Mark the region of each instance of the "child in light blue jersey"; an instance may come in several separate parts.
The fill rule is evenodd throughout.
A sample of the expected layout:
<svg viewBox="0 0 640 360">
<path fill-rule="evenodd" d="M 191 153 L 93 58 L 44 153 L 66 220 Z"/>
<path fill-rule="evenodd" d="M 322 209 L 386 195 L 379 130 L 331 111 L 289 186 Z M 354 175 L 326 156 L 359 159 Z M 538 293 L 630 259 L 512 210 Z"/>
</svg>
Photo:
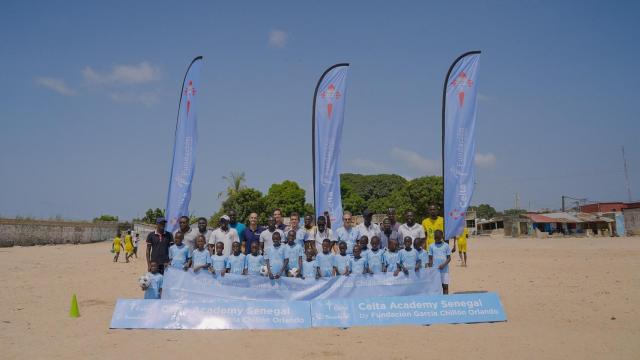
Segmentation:
<svg viewBox="0 0 640 360">
<path fill-rule="evenodd" d="M 381 273 L 383 270 L 383 265 L 384 261 L 383 257 L 384 251 L 380 249 L 380 238 L 377 236 L 373 236 L 371 239 L 371 250 L 367 254 L 367 259 L 366 257 L 369 272 L 370 274 Z"/>
<path fill-rule="evenodd" d="M 361 249 L 360 245 L 354 245 L 353 250 L 353 257 L 350 262 L 350 273 L 354 275 L 362 275 L 368 273 L 368 268 L 366 260 L 362 255 Z"/>
<path fill-rule="evenodd" d="M 182 232 L 178 231 L 174 237 L 174 244 L 169 248 L 169 252 L 170 266 L 174 268 L 186 270 L 190 267 L 190 259 L 191 257 L 189 247 L 188 247 L 182 243 L 184 236 Z"/>
<path fill-rule="evenodd" d="M 362 256 L 365 260 L 367 259 L 369 250 L 368 245 L 369 241 L 368 236 L 364 235 L 362 236 L 361 236 L 358 242 L 359 247 L 360 245 L 361 253 L 361 258 Z"/>
<path fill-rule="evenodd" d="M 416 251 L 412 247 L 413 239 L 409 236 L 404 237 L 404 244 L 405 248 L 399 251 L 399 257 L 401 268 L 396 270 L 397 273 L 401 269 L 406 275 L 410 272 L 415 272 L 419 266 L 418 259 L 418 255 Z"/>
<path fill-rule="evenodd" d="M 384 261 L 384 271 L 386 272 L 393 273 L 395 277 L 398 275 L 398 271 L 396 271 L 399 267 L 399 253 L 397 250 L 398 242 L 394 239 L 389 239 L 388 244 L 388 250 L 384 253 L 383 257 Z"/>
<path fill-rule="evenodd" d="M 302 265 L 302 269 L 301 273 L 303 279 L 311 279 L 315 278 L 317 281 L 321 276 L 320 271 L 316 260 L 314 259 L 315 247 L 306 247 L 305 252 L 306 258 Z"/>
<path fill-rule="evenodd" d="M 251 243 L 250 249 L 251 253 L 246 256 L 246 264 L 245 275 L 261 275 L 261 268 L 265 265 L 265 261 L 263 257 L 259 252 L 260 248 L 260 243 L 256 241 Z"/>
<path fill-rule="evenodd" d="M 316 260 L 320 269 L 321 277 L 330 277 L 335 276 L 335 268 L 334 255 L 331 251 L 331 239 L 324 239 L 322 243 L 322 252 L 316 256 Z"/>
<path fill-rule="evenodd" d="M 436 230 L 434 233 L 435 242 L 429 246 L 428 253 L 429 260 L 428 267 L 436 266 L 440 271 L 443 294 L 448 294 L 449 275 L 448 266 L 451 260 L 451 251 L 449 246 L 450 245 L 442 241 L 443 233 L 441 230 Z"/>
<path fill-rule="evenodd" d="M 150 272 L 146 275 L 148 275 L 151 281 L 149 286 L 142 289 L 145 291 L 144 295 L 144 299 L 160 299 L 161 297 L 163 282 L 163 275 L 159 273 L 159 268 L 157 262 L 150 262 Z"/>
<path fill-rule="evenodd" d="M 296 230 L 290 230 L 287 234 L 287 245 L 284 245 L 285 258 L 288 259 L 288 267 L 287 272 L 292 269 L 298 269 L 296 276 L 301 276 L 301 272 L 302 264 L 304 253 L 303 246 L 298 243 L 296 237 Z"/>
<path fill-rule="evenodd" d="M 336 272 L 336 275 L 349 275 L 349 265 L 352 257 L 347 254 L 348 245 L 347 245 L 346 241 L 340 241 L 338 245 L 339 250 L 339 254 L 335 255 L 334 260 Z"/>
<path fill-rule="evenodd" d="M 211 262 L 211 257 L 209 251 L 205 247 L 206 240 L 204 235 L 198 235 L 196 239 L 196 249 L 193 250 L 192 254 L 191 259 L 193 271 L 197 273 L 202 269 L 209 269 Z"/>
<path fill-rule="evenodd" d="M 265 258 L 268 271 L 268 276 L 272 279 L 279 279 L 284 272 L 288 264 L 288 259 L 285 259 L 284 248 L 281 244 L 281 236 L 279 232 L 275 231 L 272 236 L 273 245 L 265 251 Z"/>
<path fill-rule="evenodd" d="M 241 247 L 240 243 L 236 241 L 232 245 L 232 249 L 233 253 L 228 257 L 228 263 L 229 273 L 239 275 L 243 275 L 245 271 L 246 267 L 246 259 L 245 255 L 241 251 Z"/>
<path fill-rule="evenodd" d="M 229 263 L 228 258 L 224 253 L 224 243 L 218 241 L 215 245 L 215 254 L 211 255 L 211 266 L 209 269 L 211 273 L 215 275 L 218 274 L 224 277 L 226 272 L 229 267 Z"/>
<path fill-rule="evenodd" d="M 416 268 L 416 272 L 417 271 L 421 268 L 427 267 L 428 261 L 428 252 L 424 250 L 423 250 L 422 246 L 423 242 L 420 238 L 415 238 L 413 244 L 414 248 L 416 251 L 419 263 L 418 267 Z"/>
</svg>

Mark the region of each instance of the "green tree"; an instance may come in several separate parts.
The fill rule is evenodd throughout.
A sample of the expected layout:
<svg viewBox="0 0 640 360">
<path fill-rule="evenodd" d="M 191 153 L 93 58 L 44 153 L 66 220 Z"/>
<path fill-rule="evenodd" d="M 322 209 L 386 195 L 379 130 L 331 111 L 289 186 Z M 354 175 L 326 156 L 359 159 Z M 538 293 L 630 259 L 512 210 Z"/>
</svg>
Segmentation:
<svg viewBox="0 0 640 360">
<path fill-rule="evenodd" d="M 340 175 L 341 186 L 344 184 L 350 186 L 354 193 L 358 195 L 368 203 L 373 200 L 386 197 L 395 191 L 401 189 L 408 181 L 399 175 L 391 174 L 366 175 L 347 173 Z"/>
<path fill-rule="evenodd" d="M 106 214 L 102 214 L 102 215 L 93 219 L 93 222 L 116 222 L 118 221 L 118 217 L 116 216 Z"/>
<path fill-rule="evenodd" d="M 468 210 L 472 210 L 476 211 L 476 215 L 478 218 L 485 219 L 490 219 L 494 217 L 497 213 L 497 211 L 491 205 L 487 204 L 481 204 L 477 206 L 470 206 Z"/>
<path fill-rule="evenodd" d="M 281 209 L 283 216 L 287 216 L 294 211 L 301 214 L 305 212 L 305 192 L 295 181 L 286 180 L 281 183 L 271 185 L 267 194 L 264 199 L 265 209 L 270 215 L 276 208 Z"/>
<path fill-rule="evenodd" d="M 507 209 L 503 212 L 505 216 L 516 216 L 527 213 L 527 211 L 523 209 Z"/>
<path fill-rule="evenodd" d="M 232 171 L 229 176 L 223 176 L 222 179 L 226 181 L 228 184 L 226 191 L 227 198 L 235 194 L 241 190 L 246 188 L 245 181 L 246 183 L 246 177 L 244 172 L 234 172 Z M 225 194 L 224 190 L 218 193 L 218 198 L 220 198 Z"/>
<path fill-rule="evenodd" d="M 232 210 L 236 211 L 238 221 L 245 223 L 248 223 L 248 218 L 251 212 L 255 212 L 259 214 L 259 216 L 264 216 L 265 209 L 263 193 L 253 188 L 244 188 L 228 197 L 221 205 L 220 209 L 211 217 L 209 223 L 213 226 L 218 226 L 219 217 Z"/>
<path fill-rule="evenodd" d="M 341 190 L 342 204 L 343 210 L 348 211 L 355 215 L 359 215 L 366 208 L 367 204 L 365 200 L 360 196 L 354 192 L 353 188 L 350 184 L 346 183 L 341 183 Z"/>
</svg>

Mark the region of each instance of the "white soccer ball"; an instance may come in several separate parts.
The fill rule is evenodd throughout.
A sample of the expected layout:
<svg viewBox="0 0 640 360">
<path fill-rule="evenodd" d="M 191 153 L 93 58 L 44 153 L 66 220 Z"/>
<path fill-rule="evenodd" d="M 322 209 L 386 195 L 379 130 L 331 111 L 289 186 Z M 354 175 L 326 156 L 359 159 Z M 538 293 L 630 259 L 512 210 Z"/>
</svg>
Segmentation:
<svg viewBox="0 0 640 360">
<path fill-rule="evenodd" d="M 138 283 L 141 288 L 148 288 L 151 284 L 151 279 L 149 275 L 147 274 L 143 274 L 145 275 L 140 276 L 138 280 Z"/>
<path fill-rule="evenodd" d="M 260 274 L 264 276 L 267 276 L 268 274 L 268 269 L 266 265 L 263 265 L 260 270 Z"/>
<path fill-rule="evenodd" d="M 294 268 L 290 269 L 288 273 L 289 273 L 289 276 L 294 277 L 296 277 L 298 275 L 299 271 L 297 268 Z"/>
</svg>

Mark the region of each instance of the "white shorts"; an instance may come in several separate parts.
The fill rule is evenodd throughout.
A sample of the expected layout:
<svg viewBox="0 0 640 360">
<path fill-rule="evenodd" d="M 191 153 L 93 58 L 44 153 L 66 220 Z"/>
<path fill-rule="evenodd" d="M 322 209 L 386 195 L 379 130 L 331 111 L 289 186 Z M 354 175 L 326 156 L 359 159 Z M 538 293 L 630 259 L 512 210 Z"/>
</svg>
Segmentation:
<svg viewBox="0 0 640 360">
<path fill-rule="evenodd" d="M 449 273 L 447 272 L 441 272 L 440 275 L 441 279 L 441 283 L 444 284 L 449 284 Z"/>
</svg>

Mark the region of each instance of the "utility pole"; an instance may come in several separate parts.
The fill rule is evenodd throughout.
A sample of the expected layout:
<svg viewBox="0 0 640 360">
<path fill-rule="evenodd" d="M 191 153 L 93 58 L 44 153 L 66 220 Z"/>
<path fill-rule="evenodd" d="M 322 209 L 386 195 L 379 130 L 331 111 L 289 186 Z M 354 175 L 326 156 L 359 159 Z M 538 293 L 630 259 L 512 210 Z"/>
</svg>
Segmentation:
<svg viewBox="0 0 640 360">
<path fill-rule="evenodd" d="M 626 159 L 625 154 L 624 146 L 622 146 L 622 154 L 624 166 L 625 177 L 627 194 L 628 196 L 628 201 L 631 202 L 632 198 L 630 184 L 628 169 L 628 164 Z"/>
<path fill-rule="evenodd" d="M 519 204 L 520 200 L 519 193 L 515 193 L 515 209 L 520 209 Z"/>
<path fill-rule="evenodd" d="M 565 197 L 563 194 L 562 199 L 562 212 L 565 212 Z"/>
</svg>

